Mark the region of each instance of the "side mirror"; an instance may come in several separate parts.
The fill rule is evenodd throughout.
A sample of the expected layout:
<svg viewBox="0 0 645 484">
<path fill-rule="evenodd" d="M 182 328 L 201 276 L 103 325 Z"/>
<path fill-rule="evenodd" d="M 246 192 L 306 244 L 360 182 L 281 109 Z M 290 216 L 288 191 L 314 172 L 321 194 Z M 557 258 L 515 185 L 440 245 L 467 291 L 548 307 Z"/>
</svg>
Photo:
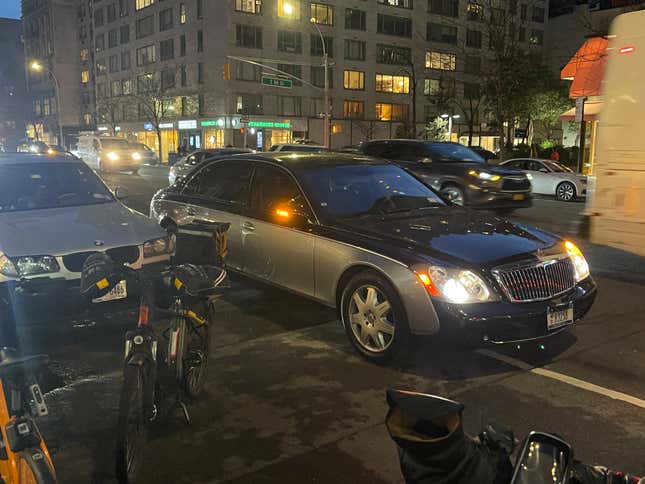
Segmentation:
<svg viewBox="0 0 645 484">
<path fill-rule="evenodd" d="M 529 484 L 537 482 L 552 482 L 556 484 L 568 484 L 569 468 L 573 458 L 573 451 L 570 445 L 561 439 L 550 434 L 539 432 L 531 432 L 525 440 L 522 450 L 517 459 L 511 484 Z"/>
<path fill-rule="evenodd" d="M 120 200 L 126 199 L 128 196 L 128 191 L 125 187 L 121 186 L 116 186 L 114 190 L 114 194 L 117 199 Z"/>
<path fill-rule="evenodd" d="M 269 209 L 272 221 L 280 225 L 293 228 L 301 228 L 306 226 L 309 222 L 308 217 L 304 214 L 293 210 L 292 208 L 283 206 L 277 206 Z"/>
</svg>

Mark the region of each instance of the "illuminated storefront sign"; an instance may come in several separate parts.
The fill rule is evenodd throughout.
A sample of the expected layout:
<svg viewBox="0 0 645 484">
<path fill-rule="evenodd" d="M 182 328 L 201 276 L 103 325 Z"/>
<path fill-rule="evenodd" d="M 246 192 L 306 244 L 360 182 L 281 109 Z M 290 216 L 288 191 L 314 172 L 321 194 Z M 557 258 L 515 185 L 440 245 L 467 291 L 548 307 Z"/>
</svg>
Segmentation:
<svg viewBox="0 0 645 484">
<path fill-rule="evenodd" d="M 179 120 L 177 124 L 179 130 L 186 130 L 197 129 L 197 120 Z"/>
<path fill-rule="evenodd" d="M 170 122 L 171 123 L 160 123 L 159 126 L 160 129 L 173 129 L 174 127 L 174 123 Z"/>
<path fill-rule="evenodd" d="M 259 128 L 280 129 L 291 129 L 291 122 L 263 121 L 249 121 L 247 126 L 251 128 Z"/>
</svg>

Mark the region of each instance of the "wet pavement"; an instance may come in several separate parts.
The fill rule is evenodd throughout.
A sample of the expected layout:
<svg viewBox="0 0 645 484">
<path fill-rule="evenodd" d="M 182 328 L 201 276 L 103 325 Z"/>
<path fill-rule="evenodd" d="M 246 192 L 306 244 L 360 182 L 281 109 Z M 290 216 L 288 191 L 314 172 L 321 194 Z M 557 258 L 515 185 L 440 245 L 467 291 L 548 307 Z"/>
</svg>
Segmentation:
<svg viewBox="0 0 645 484">
<path fill-rule="evenodd" d="M 217 321 L 212 330 L 211 354 L 205 396 L 189 405 L 193 423 L 189 427 L 175 411 L 158 422 L 144 457 L 148 483 L 275 482 L 402 483 L 396 450 L 383 425 L 386 412 L 385 388 L 405 387 L 456 398 L 466 403 L 466 430 L 475 433 L 488 421 L 511 426 L 519 437 L 533 429 L 556 432 L 573 443 L 577 458 L 636 472 L 645 472 L 645 384 L 641 378 L 645 371 L 645 341 L 643 285 L 616 277 L 610 266 L 616 254 L 595 247 L 589 264 L 607 269 L 597 279 L 600 294 L 592 312 L 569 333 L 548 341 L 543 349 L 534 343 L 517 347 L 491 348 L 489 352 L 466 348 L 451 340 L 419 339 L 403 360 L 395 365 L 379 366 L 364 361 L 352 350 L 334 311 L 301 298 L 238 278 L 217 305 Z M 62 483 L 113 483 L 116 414 L 121 381 L 122 337 L 136 318 L 126 314 L 90 324 L 34 328 L 25 334 L 33 350 L 49 352 L 53 361 L 46 397 L 51 413 L 41 424 Z M 525 214 L 517 213 L 517 219 L 567 233 L 584 205 L 540 200 Z M 112 174 L 105 177 L 109 185 L 126 185 L 131 194 L 126 203 L 145 213 L 151 194 L 165 183 L 163 168 L 144 168 L 139 176 Z M 560 215 L 553 228 L 553 213 Z"/>
</svg>

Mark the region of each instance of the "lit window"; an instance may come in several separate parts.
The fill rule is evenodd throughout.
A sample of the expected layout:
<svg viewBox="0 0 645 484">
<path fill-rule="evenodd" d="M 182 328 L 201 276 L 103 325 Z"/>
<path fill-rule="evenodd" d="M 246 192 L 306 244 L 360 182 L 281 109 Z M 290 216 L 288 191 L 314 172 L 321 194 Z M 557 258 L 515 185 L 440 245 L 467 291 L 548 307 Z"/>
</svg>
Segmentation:
<svg viewBox="0 0 645 484">
<path fill-rule="evenodd" d="M 481 21 L 483 20 L 483 8 L 480 4 L 473 2 L 469 2 L 467 5 L 467 16 L 468 20 Z"/>
<path fill-rule="evenodd" d="M 153 45 L 145 46 L 137 49 L 136 52 L 137 66 L 142 66 L 156 62 L 156 53 L 154 44 Z"/>
<path fill-rule="evenodd" d="M 43 101 L 43 115 L 45 116 L 49 116 L 51 113 L 51 103 L 50 98 L 45 98 Z"/>
<path fill-rule="evenodd" d="M 179 7 L 180 15 L 180 24 L 185 24 L 186 22 L 187 16 L 185 3 L 180 3 L 180 9 Z"/>
<path fill-rule="evenodd" d="M 235 0 L 235 10 L 242 12 L 256 14 L 260 14 L 261 10 L 262 0 Z"/>
<path fill-rule="evenodd" d="M 85 113 L 83 116 L 84 124 L 87 125 L 91 125 L 92 123 L 92 115 L 89 113 Z"/>
<path fill-rule="evenodd" d="M 89 82 L 89 71 L 87 70 L 83 70 L 81 73 L 81 82 L 84 83 L 84 84 Z"/>
<path fill-rule="evenodd" d="M 155 0 L 136 0 L 135 5 L 135 10 L 140 10 L 149 6 L 153 5 L 155 2 Z"/>
<path fill-rule="evenodd" d="M 364 72 L 358 71 L 344 70 L 344 89 L 351 90 L 364 90 Z"/>
<path fill-rule="evenodd" d="M 277 13 L 278 17 L 294 19 L 300 19 L 301 15 L 301 7 L 300 0 L 277 0 Z"/>
<path fill-rule="evenodd" d="M 408 112 L 409 106 L 405 104 L 377 103 L 376 104 L 376 119 L 383 121 L 406 121 L 408 118 Z"/>
<path fill-rule="evenodd" d="M 359 101 L 345 100 L 343 103 L 343 114 L 344 118 L 351 119 L 364 119 L 364 101 Z"/>
<path fill-rule="evenodd" d="M 413 7 L 413 3 L 412 0 L 377 0 L 377 3 L 385 5 L 411 9 Z"/>
<path fill-rule="evenodd" d="M 317 3 L 311 3 L 310 10 L 310 18 L 314 20 L 318 24 L 333 25 L 333 6 Z"/>
<path fill-rule="evenodd" d="M 424 79 L 424 94 L 429 96 L 433 96 L 442 95 L 448 97 L 454 96 L 456 87 L 456 83 L 455 79 Z"/>
<path fill-rule="evenodd" d="M 384 92 L 404 94 L 408 94 L 410 91 L 410 79 L 408 76 L 398 75 L 376 74 L 376 92 Z"/>
<path fill-rule="evenodd" d="M 454 54 L 436 52 L 435 50 L 426 52 L 425 66 L 426 68 L 443 70 L 454 71 L 456 68 L 456 55 Z"/>
<path fill-rule="evenodd" d="M 80 52 L 80 57 L 81 61 L 88 61 L 89 57 L 89 51 L 87 48 L 83 48 Z"/>
</svg>

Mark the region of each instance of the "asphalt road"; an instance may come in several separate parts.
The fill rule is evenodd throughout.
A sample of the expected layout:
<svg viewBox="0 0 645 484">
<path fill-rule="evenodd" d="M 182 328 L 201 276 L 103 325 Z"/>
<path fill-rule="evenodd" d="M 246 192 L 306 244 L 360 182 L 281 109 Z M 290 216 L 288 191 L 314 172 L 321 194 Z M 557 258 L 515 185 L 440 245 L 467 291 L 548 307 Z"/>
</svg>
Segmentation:
<svg viewBox="0 0 645 484">
<path fill-rule="evenodd" d="M 609 270 L 598 277 L 599 297 L 591 313 L 566 336 L 549 341 L 543 349 L 534 344 L 474 351 L 450 340 L 420 340 L 401 363 L 385 367 L 367 363 L 352 351 L 334 311 L 283 292 L 239 280 L 219 304 L 205 397 L 189 405 L 194 424 L 187 426 L 178 413 L 161 420 L 145 453 L 149 483 L 271 482 L 402 483 L 397 454 L 383 424 L 386 412 L 385 389 L 392 386 L 410 388 L 459 399 L 466 405 L 465 428 L 474 434 L 488 421 L 512 427 L 520 438 L 532 429 L 555 432 L 572 442 L 578 459 L 645 474 L 645 384 L 641 376 L 645 373 L 645 339 L 643 286 L 622 279 Z M 50 353 L 54 362 L 53 388 L 46 395 L 51 412 L 42 429 L 51 447 L 61 483 L 113 483 L 114 438 L 119 391 L 123 332 L 133 321 L 114 316 L 112 323 L 82 324 L 65 331 L 53 327 L 31 335 L 32 346 Z M 515 219 L 562 233 L 572 232 L 583 204 L 537 200 L 532 208 L 519 212 Z M 109 186 L 125 185 L 131 193 L 126 203 L 145 214 L 151 194 L 165 183 L 164 169 L 142 168 L 140 176 L 113 174 L 104 176 Z M 612 265 L 601 250 L 590 266 Z"/>
</svg>

